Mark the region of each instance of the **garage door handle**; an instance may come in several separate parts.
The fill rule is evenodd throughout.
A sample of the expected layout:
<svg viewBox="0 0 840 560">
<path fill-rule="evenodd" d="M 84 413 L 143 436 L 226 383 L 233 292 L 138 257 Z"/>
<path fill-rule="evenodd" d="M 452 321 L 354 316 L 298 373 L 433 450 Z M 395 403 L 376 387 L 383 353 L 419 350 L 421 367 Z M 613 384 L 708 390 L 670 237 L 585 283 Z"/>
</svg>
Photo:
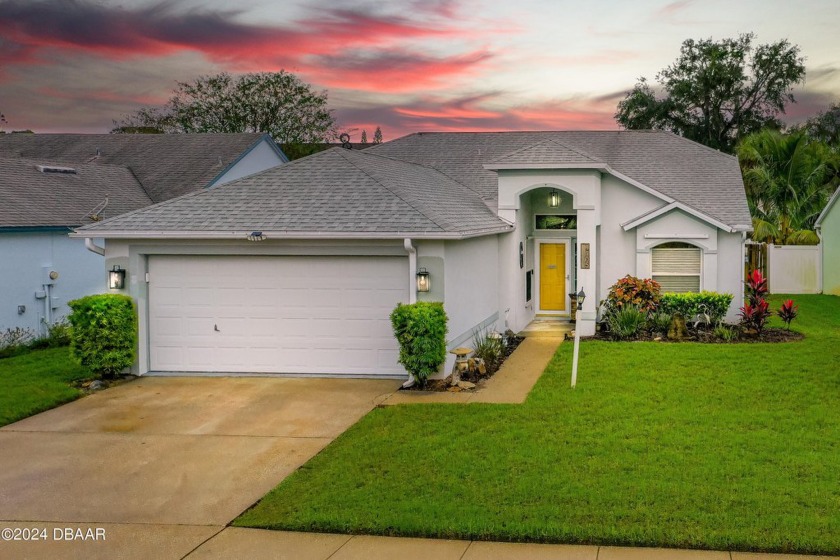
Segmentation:
<svg viewBox="0 0 840 560">
<path fill-rule="evenodd" d="M 216 332 L 220 332 L 220 328 L 219 330 L 218 325 L 214 324 L 214 329 Z"/>
</svg>

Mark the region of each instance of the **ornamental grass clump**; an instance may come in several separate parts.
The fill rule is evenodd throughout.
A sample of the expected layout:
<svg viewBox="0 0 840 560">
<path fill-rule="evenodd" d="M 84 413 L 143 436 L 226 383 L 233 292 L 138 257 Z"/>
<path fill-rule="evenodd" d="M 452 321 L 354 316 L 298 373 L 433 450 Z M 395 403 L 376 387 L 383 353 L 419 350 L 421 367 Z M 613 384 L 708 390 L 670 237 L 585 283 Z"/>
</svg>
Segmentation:
<svg viewBox="0 0 840 560">
<path fill-rule="evenodd" d="M 649 314 L 647 320 L 647 327 L 652 333 L 665 335 L 668 331 L 672 320 L 672 316 L 670 313 L 663 311 L 656 311 Z"/>
<path fill-rule="evenodd" d="M 611 335 L 618 340 L 625 340 L 635 338 L 646 323 L 647 318 L 647 314 L 638 307 L 634 305 L 624 305 L 624 306 L 608 315 L 607 320 Z"/>
<path fill-rule="evenodd" d="M 484 329 L 475 329 L 473 332 L 474 357 L 479 358 L 483 361 L 487 370 L 487 373 L 491 375 L 497 371 L 504 357 L 505 346 L 503 338 L 496 333 L 488 331 Z"/>
<path fill-rule="evenodd" d="M 448 319 L 441 302 L 418 302 L 413 304 L 397 304 L 390 317 L 393 330 L 400 347 L 398 360 L 413 377 L 423 385 L 430 376 L 435 374 L 446 359 L 446 335 L 448 331 L 447 323 Z"/>
</svg>

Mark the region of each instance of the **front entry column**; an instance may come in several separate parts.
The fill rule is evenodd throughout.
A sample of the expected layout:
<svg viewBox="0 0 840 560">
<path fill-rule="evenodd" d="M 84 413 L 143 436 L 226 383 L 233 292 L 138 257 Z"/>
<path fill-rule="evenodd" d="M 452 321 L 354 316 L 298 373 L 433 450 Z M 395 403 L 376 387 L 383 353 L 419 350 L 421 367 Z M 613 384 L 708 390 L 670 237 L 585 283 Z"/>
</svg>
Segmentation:
<svg viewBox="0 0 840 560">
<path fill-rule="evenodd" d="M 577 261 L 575 265 L 577 269 L 577 290 L 583 289 L 586 295 L 582 311 L 577 312 L 576 328 L 582 336 L 591 336 L 595 334 L 598 303 L 597 282 L 597 214 L 594 208 L 587 209 L 577 208 Z M 588 269 L 586 260 L 588 252 Z"/>
</svg>

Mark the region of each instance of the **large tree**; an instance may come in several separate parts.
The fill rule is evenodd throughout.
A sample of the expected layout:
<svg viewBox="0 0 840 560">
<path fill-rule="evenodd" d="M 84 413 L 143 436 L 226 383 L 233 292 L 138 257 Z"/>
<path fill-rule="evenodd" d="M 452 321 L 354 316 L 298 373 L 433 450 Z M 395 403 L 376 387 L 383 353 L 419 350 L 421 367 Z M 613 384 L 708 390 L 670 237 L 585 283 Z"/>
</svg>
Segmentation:
<svg viewBox="0 0 840 560">
<path fill-rule="evenodd" d="M 803 127 L 807 133 L 811 138 L 825 143 L 836 149 L 840 149 L 840 102 L 836 102 L 824 111 L 813 117 L 807 120 Z"/>
<path fill-rule="evenodd" d="M 332 111 L 327 107 L 327 92 L 317 92 L 295 75 L 282 70 L 278 72 L 252 73 L 235 76 L 225 73 L 201 77 L 191 83 L 179 82 L 168 103 L 163 108 L 145 107 L 115 123 L 113 132 L 216 133 L 247 132 L 262 132 L 270 134 L 278 144 L 303 144 L 327 142 L 335 138 L 337 127 Z"/>
<path fill-rule="evenodd" d="M 622 127 L 629 129 L 657 129 L 666 130 L 731 154 L 738 140 L 765 127 L 781 128 L 777 116 L 784 112 L 786 103 L 795 102 L 791 87 L 804 80 L 805 68 L 797 46 L 782 40 L 775 43 L 753 46 L 753 34 L 742 34 L 736 39 L 685 41 L 682 45 L 680 55 L 674 63 L 658 73 L 656 79 L 662 91 L 654 90 L 643 77 L 618 105 L 615 118 Z"/>
<path fill-rule="evenodd" d="M 753 238 L 757 241 L 790 245 L 818 243 L 819 239 L 813 229 L 816 220 L 831 194 L 830 178 L 833 154 L 823 142 L 810 140 L 804 130 L 786 134 L 772 130 L 764 130 L 746 137 L 738 146 L 737 153 L 741 166 L 754 227 Z"/>
</svg>

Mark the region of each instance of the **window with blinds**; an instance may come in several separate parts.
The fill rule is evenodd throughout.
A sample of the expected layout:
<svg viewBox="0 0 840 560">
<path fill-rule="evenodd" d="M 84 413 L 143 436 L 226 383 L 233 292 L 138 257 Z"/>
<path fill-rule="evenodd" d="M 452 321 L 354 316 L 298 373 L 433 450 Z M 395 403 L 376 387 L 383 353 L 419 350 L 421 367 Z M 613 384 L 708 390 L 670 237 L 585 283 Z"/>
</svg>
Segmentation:
<svg viewBox="0 0 840 560">
<path fill-rule="evenodd" d="M 700 292 L 701 259 L 702 255 L 700 248 L 681 243 L 670 243 L 652 249 L 652 278 L 660 284 L 662 293 L 669 292 L 681 293 L 690 292 Z"/>
</svg>

